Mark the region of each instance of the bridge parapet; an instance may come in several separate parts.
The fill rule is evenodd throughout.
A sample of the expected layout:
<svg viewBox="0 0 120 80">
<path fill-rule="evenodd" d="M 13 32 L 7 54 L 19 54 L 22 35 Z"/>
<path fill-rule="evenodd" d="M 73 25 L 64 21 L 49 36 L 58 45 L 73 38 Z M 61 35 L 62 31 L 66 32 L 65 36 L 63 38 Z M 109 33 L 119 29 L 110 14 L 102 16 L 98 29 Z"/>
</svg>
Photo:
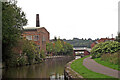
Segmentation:
<svg viewBox="0 0 120 80">
<path fill-rule="evenodd" d="M 84 55 L 85 56 L 90 54 L 91 48 L 83 47 L 84 48 L 78 47 L 77 48 L 73 48 L 74 54 L 73 53 L 74 56 L 79 55 Z"/>
<path fill-rule="evenodd" d="M 91 50 L 91 48 L 87 48 L 85 47 L 83 48 L 73 48 L 74 52 L 76 50 L 86 50 L 90 52 Z"/>
</svg>

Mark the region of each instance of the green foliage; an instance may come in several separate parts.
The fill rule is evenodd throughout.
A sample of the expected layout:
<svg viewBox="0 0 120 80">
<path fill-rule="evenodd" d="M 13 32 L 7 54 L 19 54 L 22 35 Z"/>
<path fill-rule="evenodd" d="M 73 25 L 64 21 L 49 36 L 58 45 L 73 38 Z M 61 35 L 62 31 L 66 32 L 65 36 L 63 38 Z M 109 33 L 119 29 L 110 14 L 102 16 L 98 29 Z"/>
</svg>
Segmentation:
<svg viewBox="0 0 120 80">
<path fill-rule="evenodd" d="M 31 64 L 34 63 L 35 59 L 39 62 L 40 62 L 41 58 L 40 60 L 40 55 L 39 53 L 40 51 L 36 45 L 32 41 L 24 40 L 26 39 L 21 39 L 21 35 L 23 27 L 24 26 L 27 24 L 27 20 L 25 16 L 25 13 L 20 9 L 22 8 L 17 7 L 16 3 L 18 3 L 14 0 L 13 1 L 7 2 L 3 2 L 2 5 L 2 49 L 3 55 L 2 53 L 3 62 L 4 62 L 6 66 L 12 66 L 21 65 L 21 66 L 26 64 L 27 63 Z M 43 52 L 41 52 L 41 57 L 46 57 L 43 54 Z M 22 54 L 21 56 L 19 55 Z"/>
<path fill-rule="evenodd" d="M 27 61 L 24 56 L 23 54 L 21 57 L 20 55 L 17 59 L 17 62 L 18 66 L 22 66 L 26 64 L 27 62 Z"/>
<path fill-rule="evenodd" d="M 54 50 L 56 51 L 54 51 L 56 54 L 61 52 L 61 51 L 63 47 L 63 46 L 60 40 L 56 40 L 58 41 L 55 41 L 55 49 Z"/>
<path fill-rule="evenodd" d="M 26 55 L 28 58 L 28 63 L 31 64 L 32 64 L 35 58 L 35 54 L 39 54 L 39 50 L 37 46 L 36 46 L 34 42 L 26 39 L 25 41 L 24 39 L 23 50 L 23 54 L 27 54 Z"/>
<path fill-rule="evenodd" d="M 70 55 L 68 54 L 72 55 L 73 53 L 73 46 L 71 44 L 67 43 L 64 45 L 64 49 L 63 53 L 65 53 L 66 55 Z M 66 50 L 65 51 L 65 49 L 66 49 Z"/>
<path fill-rule="evenodd" d="M 71 44 L 70 46 L 70 44 L 63 41 L 59 39 L 53 42 L 47 43 L 46 48 L 47 48 L 47 52 L 50 53 L 54 53 L 54 55 L 72 55 L 73 53 L 73 48 Z"/>
<path fill-rule="evenodd" d="M 45 59 L 46 55 L 45 57 L 45 53 L 44 50 L 41 50 L 40 53 L 40 57 L 44 59 Z"/>
<path fill-rule="evenodd" d="M 37 55 L 35 55 L 35 59 L 39 64 L 42 60 L 42 57 L 38 56 L 41 54 Z M 39 51 L 39 53 L 40 53 L 40 52 Z"/>
<path fill-rule="evenodd" d="M 39 49 L 34 42 L 26 39 L 20 39 L 19 41 L 22 46 L 21 45 L 22 49 L 21 47 L 22 53 L 22 55 L 18 57 L 18 64 L 21 65 L 25 65 L 26 63 L 30 64 L 37 63 L 41 62 L 42 58 L 45 58 L 45 54 L 44 51 L 40 51 Z M 20 47 L 19 46 L 19 48 L 20 48 Z"/>
<path fill-rule="evenodd" d="M 120 61 L 119 59 L 120 57 L 119 53 L 120 55 L 120 51 L 113 54 L 108 53 L 110 54 L 103 54 L 101 57 L 101 61 L 106 61 L 111 63 L 112 64 L 117 64 L 118 65 L 119 64 L 120 65 L 119 63 Z"/>
<path fill-rule="evenodd" d="M 117 70 L 119 70 L 120 72 L 120 62 L 119 64 L 120 60 L 119 57 L 120 59 L 120 51 L 118 52 L 117 52 L 113 54 L 104 54 L 100 57 L 102 58 L 95 58 L 94 60 L 98 63 L 110 68 Z"/>
<path fill-rule="evenodd" d="M 63 40 L 68 43 L 69 43 L 74 46 L 86 47 L 91 48 L 91 44 L 95 41 L 91 39 L 86 40 L 84 39 L 74 39 L 72 40 Z"/>
<path fill-rule="evenodd" d="M 9 55 L 13 56 L 8 59 L 10 60 L 6 60 L 5 65 L 7 66 L 5 67 L 10 67 L 17 66 L 17 55 L 11 52 L 11 54 Z"/>
<path fill-rule="evenodd" d="M 92 56 L 94 56 L 91 58 L 96 58 L 100 57 L 104 54 L 110 53 L 114 53 L 118 51 L 119 49 L 120 51 L 120 43 L 116 41 L 109 41 L 105 42 L 99 43 L 94 46 L 91 51 Z"/>
<path fill-rule="evenodd" d="M 22 26 L 26 25 L 27 23 L 27 18 L 26 20 L 24 12 L 20 9 L 22 8 L 17 7 L 16 2 L 17 1 L 12 1 L 14 2 L 3 2 L 2 5 L 2 53 L 3 51 L 2 58 L 4 63 L 5 61 L 6 65 L 11 65 L 17 62 L 13 61 L 17 59 L 16 58 L 12 61 L 10 60 L 12 60 L 14 55 L 15 55 L 13 51 L 12 53 L 12 49 L 16 44 L 18 39 L 19 39 L 21 32 Z"/>
<path fill-rule="evenodd" d="M 4 44 L 10 44 L 7 46 L 12 46 L 16 41 L 16 40 L 20 35 L 20 28 L 22 28 L 22 26 L 26 25 L 27 21 L 25 17 L 25 15 L 23 11 L 22 12 L 21 8 L 17 7 L 16 2 L 3 2 L 2 5 L 2 36 L 3 34 L 2 39 L 4 40 L 2 40 Z M 9 16 L 8 14 L 9 12 Z"/>
<path fill-rule="evenodd" d="M 47 43 L 46 46 L 46 50 L 49 52 L 53 52 L 54 51 L 53 44 L 51 43 Z"/>
</svg>

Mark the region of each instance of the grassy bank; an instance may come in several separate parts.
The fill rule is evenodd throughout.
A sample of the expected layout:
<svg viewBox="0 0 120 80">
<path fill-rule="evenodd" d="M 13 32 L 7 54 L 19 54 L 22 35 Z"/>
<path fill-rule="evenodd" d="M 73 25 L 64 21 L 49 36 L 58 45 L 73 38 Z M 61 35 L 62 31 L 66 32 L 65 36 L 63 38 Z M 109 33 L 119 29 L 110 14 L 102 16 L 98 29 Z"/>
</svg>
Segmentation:
<svg viewBox="0 0 120 80">
<path fill-rule="evenodd" d="M 71 64 L 71 68 L 75 71 L 79 73 L 79 74 L 85 78 L 112 78 L 114 77 L 104 75 L 104 74 L 97 73 L 90 70 L 86 68 L 83 64 L 83 60 L 87 57 L 89 56 L 87 56 L 76 60 Z"/>
<path fill-rule="evenodd" d="M 98 63 L 105 66 L 113 69 L 118 70 L 120 71 L 120 68 L 117 67 L 119 66 L 106 61 L 102 61 L 101 58 L 95 58 L 94 60 Z"/>
</svg>

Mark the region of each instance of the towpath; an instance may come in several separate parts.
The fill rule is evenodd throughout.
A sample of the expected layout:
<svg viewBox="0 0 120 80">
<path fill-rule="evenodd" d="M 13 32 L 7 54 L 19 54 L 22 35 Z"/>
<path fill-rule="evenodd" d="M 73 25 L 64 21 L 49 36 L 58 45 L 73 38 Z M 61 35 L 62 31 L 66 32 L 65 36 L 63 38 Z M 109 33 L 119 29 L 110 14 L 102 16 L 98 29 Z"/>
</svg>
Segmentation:
<svg viewBox="0 0 120 80">
<path fill-rule="evenodd" d="M 83 61 L 83 65 L 90 70 L 94 71 L 95 72 L 103 74 L 117 78 L 120 78 L 120 71 L 115 70 L 104 66 L 100 64 L 99 64 L 89 57 L 85 58 Z"/>
</svg>

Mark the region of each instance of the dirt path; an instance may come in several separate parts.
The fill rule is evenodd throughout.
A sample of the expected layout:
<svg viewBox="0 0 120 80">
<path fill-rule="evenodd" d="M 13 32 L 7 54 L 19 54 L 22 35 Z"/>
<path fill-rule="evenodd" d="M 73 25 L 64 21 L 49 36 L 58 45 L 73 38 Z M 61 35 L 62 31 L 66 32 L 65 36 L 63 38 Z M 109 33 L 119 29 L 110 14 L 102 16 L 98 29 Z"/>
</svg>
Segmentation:
<svg viewBox="0 0 120 80">
<path fill-rule="evenodd" d="M 120 78 L 120 71 L 115 70 L 104 66 L 100 64 L 99 64 L 89 57 L 87 59 L 86 57 L 83 61 L 83 65 L 90 70 L 91 70 L 98 73 L 104 74 L 110 76 L 112 76 L 116 78 Z"/>
</svg>

